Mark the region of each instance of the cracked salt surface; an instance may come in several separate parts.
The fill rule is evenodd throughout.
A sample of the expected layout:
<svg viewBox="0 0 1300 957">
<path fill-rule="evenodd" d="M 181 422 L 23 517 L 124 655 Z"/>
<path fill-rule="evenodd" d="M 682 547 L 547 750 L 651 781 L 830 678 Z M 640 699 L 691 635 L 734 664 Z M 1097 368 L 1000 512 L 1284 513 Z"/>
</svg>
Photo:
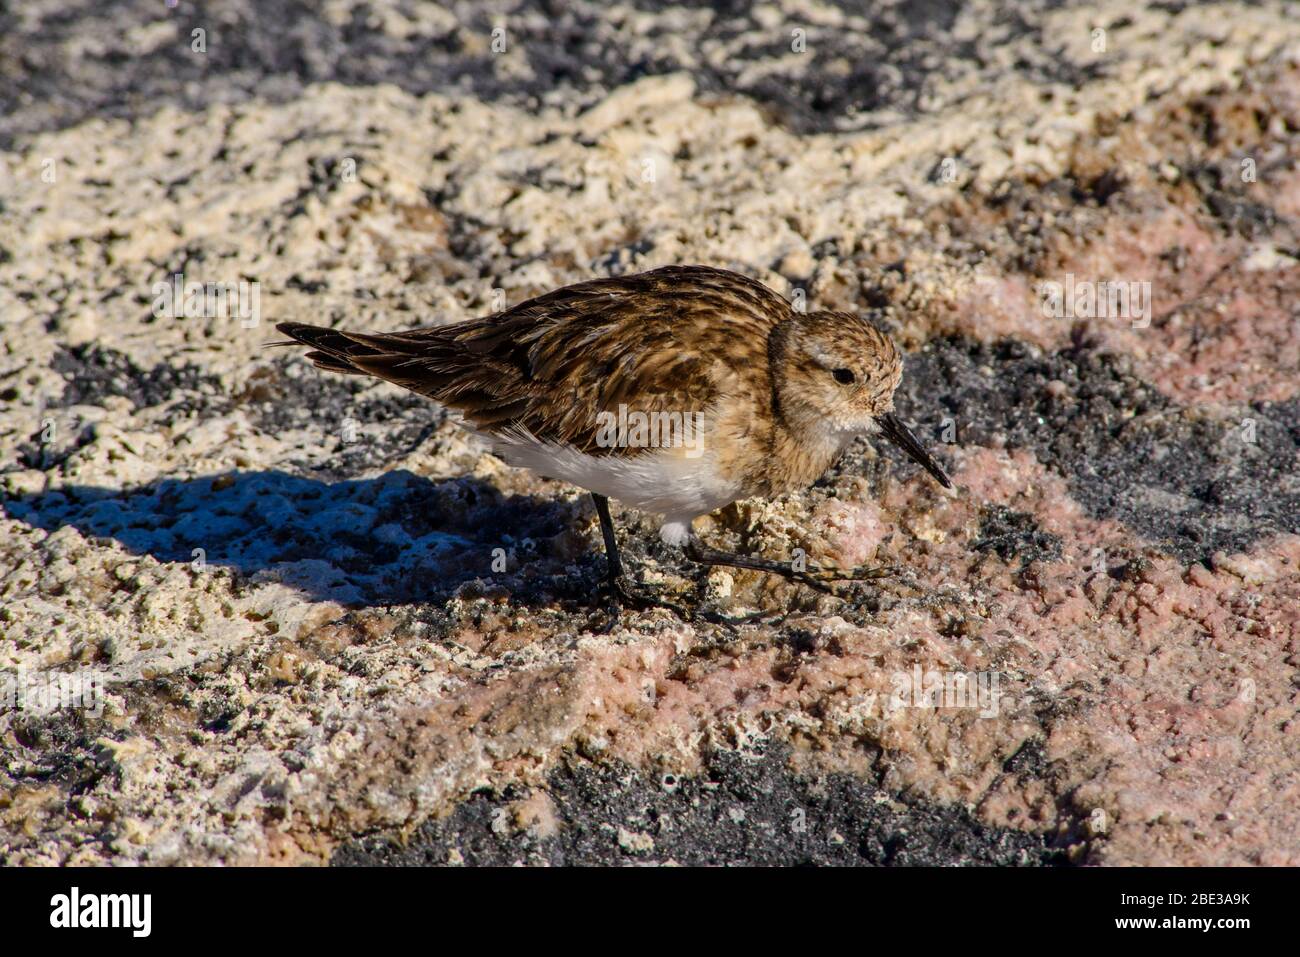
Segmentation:
<svg viewBox="0 0 1300 957">
<path fill-rule="evenodd" d="M 276 580 L 298 588 L 315 598 L 348 604 L 393 597 L 401 582 L 426 563 L 480 546 L 461 535 L 429 527 L 428 521 L 410 521 L 435 484 L 405 471 L 388 472 L 376 478 L 330 483 L 273 471 L 222 474 L 185 481 L 172 479 L 123 495 L 116 490 L 73 486 L 4 504 L 8 515 L 48 531 L 71 525 L 87 536 L 110 537 L 135 555 L 150 555 L 161 562 L 205 562 L 232 568 L 257 583 Z"/>
</svg>

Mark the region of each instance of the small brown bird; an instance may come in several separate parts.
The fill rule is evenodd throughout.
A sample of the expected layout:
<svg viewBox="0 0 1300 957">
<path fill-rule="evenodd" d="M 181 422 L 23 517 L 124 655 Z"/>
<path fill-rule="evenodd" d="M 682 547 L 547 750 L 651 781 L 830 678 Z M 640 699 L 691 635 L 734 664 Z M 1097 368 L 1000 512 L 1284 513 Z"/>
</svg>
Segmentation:
<svg viewBox="0 0 1300 957">
<path fill-rule="evenodd" d="M 624 602 L 646 602 L 631 593 L 624 577 L 607 498 L 664 516 L 660 537 L 698 563 L 772 572 L 825 590 L 825 581 L 880 577 L 883 569 L 797 568 L 794 564 L 718 551 L 702 544 L 690 528 L 693 519 L 742 498 L 772 497 L 808 486 L 828 469 L 856 436 L 879 433 L 894 442 L 948 489 L 949 477 L 890 410 L 902 373 L 901 357 L 891 340 L 862 318 L 843 312 L 798 312 L 763 284 L 730 271 L 700 266 L 672 266 L 634 275 L 581 282 L 526 301 L 506 311 L 461 323 L 390 334 L 361 334 L 290 322 L 276 325 L 282 333 L 314 350 L 307 354 L 320 369 L 382 378 L 454 408 L 505 462 L 584 487 L 593 497 L 604 539 L 611 593 Z"/>
</svg>

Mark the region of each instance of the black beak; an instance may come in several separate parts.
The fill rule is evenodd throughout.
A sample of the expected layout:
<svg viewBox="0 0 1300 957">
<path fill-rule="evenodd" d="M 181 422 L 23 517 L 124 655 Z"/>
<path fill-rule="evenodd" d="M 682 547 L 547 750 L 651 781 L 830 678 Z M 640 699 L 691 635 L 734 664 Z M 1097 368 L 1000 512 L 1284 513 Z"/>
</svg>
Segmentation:
<svg viewBox="0 0 1300 957">
<path fill-rule="evenodd" d="M 925 469 L 945 488 L 951 489 L 953 487 L 950 479 L 938 462 L 924 449 L 912 431 L 893 414 L 889 414 L 876 417 L 883 434 Z"/>
</svg>

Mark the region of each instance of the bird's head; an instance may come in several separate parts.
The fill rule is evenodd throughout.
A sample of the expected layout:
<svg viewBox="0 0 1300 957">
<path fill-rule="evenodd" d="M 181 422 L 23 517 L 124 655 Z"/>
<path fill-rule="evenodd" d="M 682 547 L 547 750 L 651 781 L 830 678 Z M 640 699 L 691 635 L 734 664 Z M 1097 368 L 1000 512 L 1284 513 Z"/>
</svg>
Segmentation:
<svg viewBox="0 0 1300 957">
<path fill-rule="evenodd" d="M 871 323 L 851 313 L 820 311 L 794 315 L 775 329 L 770 349 L 779 411 L 787 426 L 798 433 L 843 445 L 857 435 L 881 433 L 905 451 L 947 489 L 952 483 L 935 459 L 919 443 L 912 431 L 893 414 L 893 396 L 902 378 L 902 359 L 894 343 Z"/>
</svg>

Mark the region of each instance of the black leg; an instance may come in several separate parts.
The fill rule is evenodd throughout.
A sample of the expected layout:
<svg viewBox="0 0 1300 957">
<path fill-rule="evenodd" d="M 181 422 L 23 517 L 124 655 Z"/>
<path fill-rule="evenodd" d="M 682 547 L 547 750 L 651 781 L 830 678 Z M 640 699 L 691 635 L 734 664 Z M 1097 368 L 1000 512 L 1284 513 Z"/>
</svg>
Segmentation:
<svg viewBox="0 0 1300 957">
<path fill-rule="evenodd" d="M 685 619 L 686 613 L 681 607 L 654 596 L 639 593 L 630 586 L 625 577 L 619 553 L 615 531 L 606 496 L 591 492 L 591 496 L 599 518 L 607 558 L 608 570 L 607 586 L 614 600 L 619 604 L 639 608 L 660 607 L 669 609 Z"/>
<path fill-rule="evenodd" d="M 591 496 L 599 518 L 608 565 L 608 579 L 612 586 L 624 575 L 622 569 L 613 522 L 609 510 L 607 497 L 593 492 Z"/>
<path fill-rule="evenodd" d="M 894 570 L 888 567 L 870 568 L 863 566 L 851 569 L 820 568 L 813 566 L 801 571 L 795 568 L 793 563 L 779 562 L 758 557 L 725 552 L 708 547 L 692 534 L 688 539 L 685 549 L 688 558 L 698 564 L 728 566 L 753 570 L 779 575 L 828 594 L 835 594 L 827 583 L 837 581 L 878 579 L 889 576 Z"/>
</svg>

